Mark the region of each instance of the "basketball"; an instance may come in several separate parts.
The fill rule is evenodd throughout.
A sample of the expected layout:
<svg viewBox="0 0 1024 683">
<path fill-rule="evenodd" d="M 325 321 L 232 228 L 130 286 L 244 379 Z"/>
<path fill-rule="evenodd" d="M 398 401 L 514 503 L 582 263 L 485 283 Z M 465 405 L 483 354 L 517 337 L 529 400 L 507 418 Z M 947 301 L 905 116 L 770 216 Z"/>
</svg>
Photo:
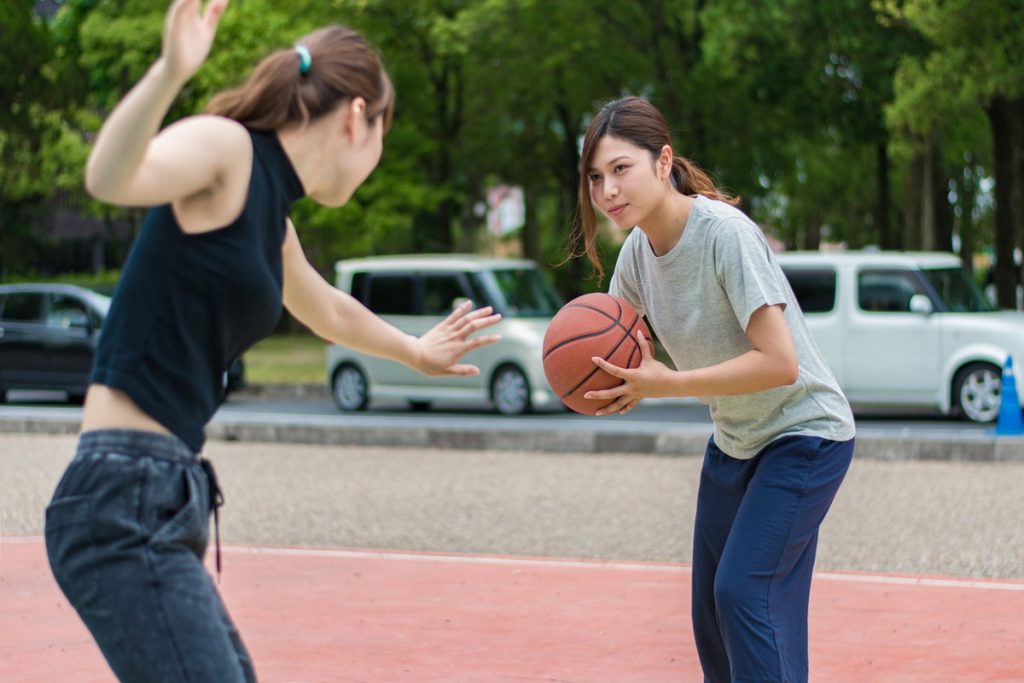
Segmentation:
<svg viewBox="0 0 1024 683">
<path fill-rule="evenodd" d="M 623 299 L 604 293 L 591 293 L 576 298 L 564 305 L 551 320 L 543 340 L 543 365 L 546 377 L 553 391 L 567 407 L 581 414 L 592 415 L 610 402 L 583 398 L 588 391 L 607 389 L 621 384 L 621 380 L 598 368 L 591 359 L 598 356 L 619 367 L 635 368 L 640 365 L 642 355 L 636 337 L 637 329 L 641 330 L 646 338 L 650 339 L 648 328 L 633 307 Z"/>
</svg>

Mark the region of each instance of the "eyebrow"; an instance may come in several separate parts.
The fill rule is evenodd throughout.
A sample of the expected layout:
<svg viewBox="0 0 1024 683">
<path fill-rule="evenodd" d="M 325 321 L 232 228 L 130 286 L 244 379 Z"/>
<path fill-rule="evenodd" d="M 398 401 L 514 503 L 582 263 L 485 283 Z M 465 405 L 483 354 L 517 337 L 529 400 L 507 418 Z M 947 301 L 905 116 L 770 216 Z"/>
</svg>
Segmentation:
<svg viewBox="0 0 1024 683">
<path fill-rule="evenodd" d="M 615 164 L 615 163 L 624 159 L 627 160 L 633 160 L 629 155 L 621 155 L 607 162 L 606 166 L 611 166 Z M 595 167 L 592 166 L 587 169 L 588 172 L 599 170 Z"/>
</svg>

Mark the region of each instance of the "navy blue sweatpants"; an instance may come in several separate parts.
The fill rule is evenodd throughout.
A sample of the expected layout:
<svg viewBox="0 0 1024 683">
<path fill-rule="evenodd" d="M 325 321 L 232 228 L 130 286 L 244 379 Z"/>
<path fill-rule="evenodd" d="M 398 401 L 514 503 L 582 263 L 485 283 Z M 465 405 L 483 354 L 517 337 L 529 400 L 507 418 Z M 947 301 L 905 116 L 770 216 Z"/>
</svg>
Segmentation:
<svg viewBox="0 0 1024 683">
<path fill-rule="evenodd" d="M 808 677 L 807 632 L 808 602 L 819 528 L 851 462 L 855 441 L 838 442 L 810 436 L 788 436 L 771 443 L 751 460 L 738 460 L 727 455 L 709 440 L 699 485 L 694 537 L 692 591 L 692 617 L 696 643 L 706 683 L 803 683 Z"/>
</svg>

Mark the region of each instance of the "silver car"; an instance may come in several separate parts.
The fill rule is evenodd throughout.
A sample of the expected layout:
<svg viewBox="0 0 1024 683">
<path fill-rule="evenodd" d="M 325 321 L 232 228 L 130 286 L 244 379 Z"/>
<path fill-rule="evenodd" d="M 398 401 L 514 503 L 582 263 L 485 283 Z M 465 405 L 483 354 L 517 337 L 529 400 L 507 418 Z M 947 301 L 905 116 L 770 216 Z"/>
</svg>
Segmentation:
<svg viewBox="0 0 1024 683">
<path fill-rule="evenodd" d="M 542 342 L 547 326 L 564 301 L 534 262 L 528 260 L 484 257 L 475 255 L 418 255 L 376 257 L 337 261 L 335 286 L 350 294 L 400 330 L 419 337 L 468 297 L 478 306 L 492 305 L 504 318 L 491 329 L 502 337 L 498 343 L 477 349 L 466 356 L 463 361 L 480 367 L 478 377 L 427 377 L 403 365 L 333 344 L 327 351 L 327 376 L 335 402 L 342 411 L 364 410 L 373 399 L 403 399 L 415 410 L 427 410 L 435 401 L 488 402 L 501 414 L 516 415 L 547 407 L 562 407 L 545 380 L 542 364 Z"/>
</svg>

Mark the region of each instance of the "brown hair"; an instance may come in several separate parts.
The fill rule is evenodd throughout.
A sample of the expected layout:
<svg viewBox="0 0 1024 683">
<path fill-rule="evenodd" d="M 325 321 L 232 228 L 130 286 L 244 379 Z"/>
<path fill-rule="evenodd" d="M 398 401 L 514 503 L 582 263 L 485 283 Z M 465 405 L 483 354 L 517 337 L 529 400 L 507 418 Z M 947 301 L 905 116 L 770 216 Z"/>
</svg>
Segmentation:
<svg viewBox="0 0 1024 683">
<path fill-rule="evenodd" d="M 263 59 L 243 85 L 220 93 L 211 100 L 206 109 L 207 113 L 228 117 L 256 130 L 274 130 L 293 123 L 306 123 L 332 111 L 343 102 L 357 96 L 367 100 L 367 119 L 371 124 L 382 115 L 385 132 L 390 128 L 394 106 L 394 89 L 379 55 L 359 33 L 345 26 L 333 25 L 316 30 L 296 43 L 307 48 L 311 57 L 310 69 L 304 74 L 300 72 L 301 57 L 294 48 L 277 50 Z"/>
<path fill-rule="evenodd" d="M 657 159 L 665 145 L 672 145 L 667 123 L 656 107 L 642 98 L 630 96 L 611 101 L 605 104 L 592 120 L 584 136 L 579 168 L 580 181 L 577 210 L 574 217 L 570 248 L 570 257 L 587 256 L 600 277 L 604 275 L 597 251 L 597 222 L 590 195 L 590 184 L 588 173 L 597 144 L 606 136 L 616 137 L 649 151 L 653 159 Z M 740 200 L 717 188 L 709 176 L 695 163 L 677 154 L 673 159 L 671 174 L 672 185 L 681 193 L 689 195 L 698 194 L 735 205 Z"/>
</svg>

